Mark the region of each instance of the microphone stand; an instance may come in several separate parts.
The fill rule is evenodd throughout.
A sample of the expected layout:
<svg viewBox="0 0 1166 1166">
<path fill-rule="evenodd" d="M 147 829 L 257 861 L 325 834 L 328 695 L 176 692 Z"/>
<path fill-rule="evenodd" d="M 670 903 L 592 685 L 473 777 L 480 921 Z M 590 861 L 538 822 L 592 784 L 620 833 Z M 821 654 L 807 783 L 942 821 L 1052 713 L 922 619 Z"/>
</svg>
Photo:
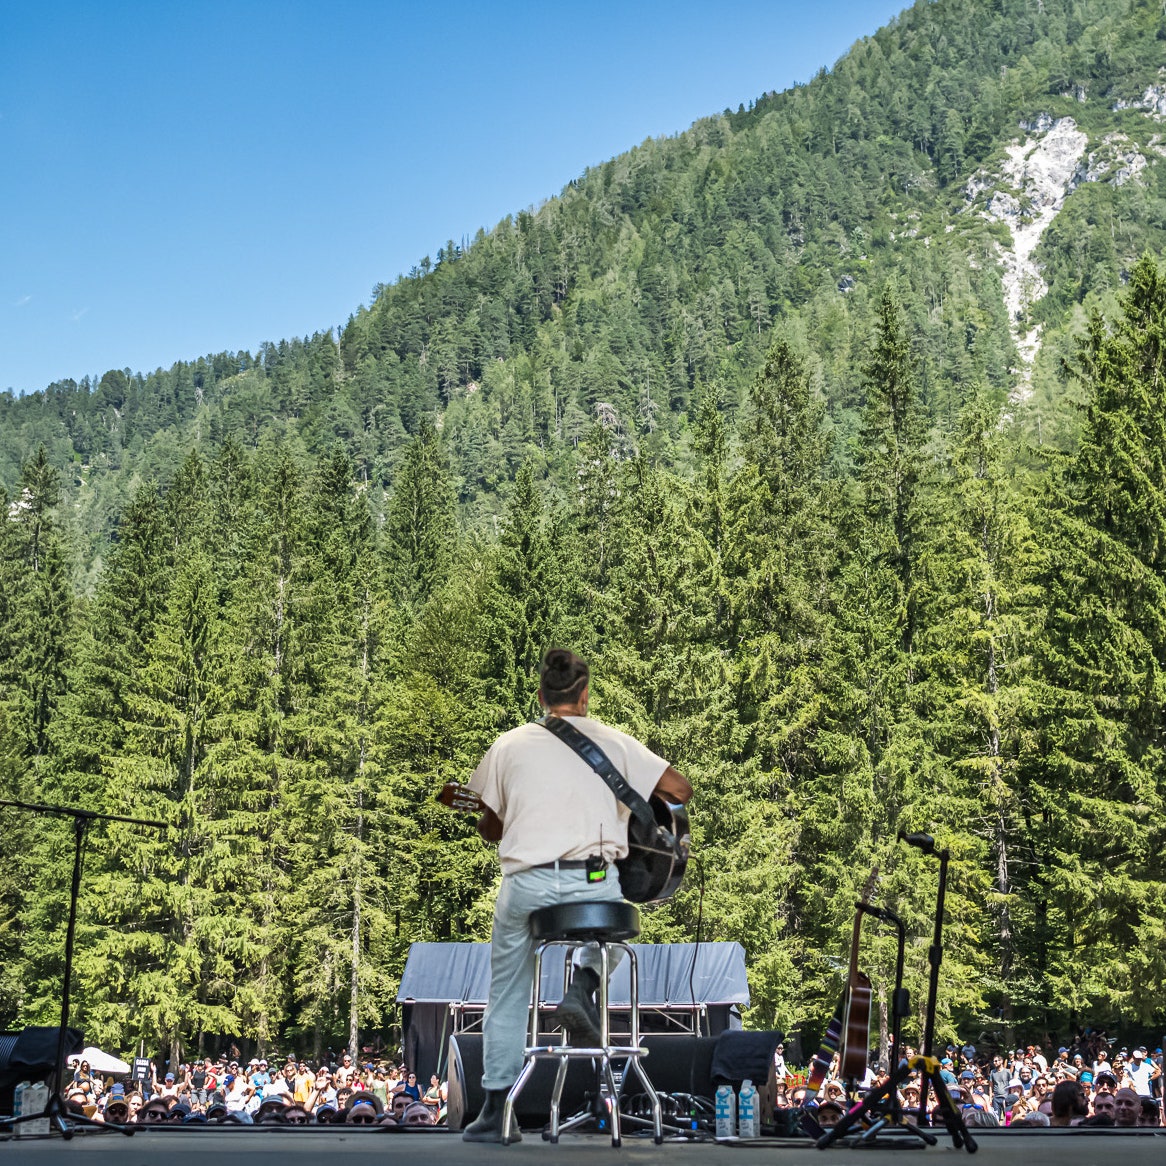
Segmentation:
<svg viewBox="0 0 1166 1166">
<path fill-rule="evenodd" d="M 88 825 L 95 820 L 116 821 L 157 829 L 167 829 L 167 823 L 74 808 L 0 799 L 0 807 L 10 807 L 42 814 L 73 818 L 74 850 L 69 912 L 65 943 L 65 963 L 61 996 L 61 1010 L 54 1066 L 54 1089 L 48 1099 L 45 1110 L 38 1114 L 22 1116 L 3 1123 L 5 1129 L 33 1120 L 49 1119 L 50 1128 L 59 1131 L 65 1140 L 71 1139 L 78 1125 L 92 1126 L 102 1129 L 110 1128 L 131 1136 L 135 1130 L 133 1126 L 99 1122 L 69 1110 L 62 1093 L 65 1070 L 65 1044 L 70 1015 L 70 997 L 77 908 L 81 880 L 83 844 Z"/>
<path fill-rule="evenodd" d="M 937 1145 L 937 1139 L 931 1132 L 905 1120 L 899 1096 L 899 1086 L 909 1078 L 913 1067 L 904 1059 L 899 1059 L 902 1020 L 909 1012 L 909 991 L 903 987 L 905 952 L 905 927 L 900 917 L 889 909 L 860 902 L 855 904 L 860 912 L 892 924 L 897 930 L 897 954 L 895 980 L 891 1006 L 892 1044 L 898 1063 L 883 1084 L 870 1091 L 859 1105 L 850 1109 L 838 1123 L 817 1140 L 817 1148 L 824 1149 L 846 1136 L 860 1123 L 872 1119 L 871 1124 L 855 1140 L 855 1145 L 874 1145 L 880 1130 L 901 1135 L 905 1133 L 916 1136 L 928 1145 Z"/>
<path fill-rule="evenodd" d="M 929 1059 L 933 1057 L 933 1044 L 940 968 L 942 960 L 942 935 L 948 867 L 950 853 L 948 849 L 936 850 L 934 838 L 927 834 L 911 834 L 900 832 L 899 839 L 919 849 L 924 853 L 937 856 L 940 864 L 933 939 L 928 956 L 930 968 L 929 987 L 925 1013 L 922 1055 Z M 928 1124 L 927 1109 L 928 1075 L 924 1074 L 921 1082 L 918 1118 L 920 1125 Z"/>
<path fill-rule="evenodd" d="M 889 1128 L 917 1136 L 930 1146 L 936 1144 L 935 1136 L 927 1128 L 926 1102 L 928 1086 L 934 1088 L 938 1102 L 938 1111 L 955 1149 L 966 1148 L 968 1153 L 975 1153 L 978 1147 L 964 1120 L 963 1113 L 955 1104 L 942 1077 L 939 1063 L 932 1054 L 939 971 L 942 958 L 942 930 L 949 850 L 936 851 L 933 836 L 924 834 L 899 833 L 900 839 L 928 854 L 939 854 L 940 875 L 933 943 L 929 951 L 931 973 L 926 1011 L 922 1054 L 901 1060 L 889 1080 L 868 1094 L 862 1103 L 846 1114 L 840 1122 L 817 1141 L 818 1147 L 824 1149 L 843 1136 L 861 1119 L 873 1115 L 877 1118 L 868 1131 L 857 1139 L 856 1145 L 863 1145 L 888 1123 L 881 1110 L 886 1101 L 893 1120 L 902 1115 L 894 1091 L 916 1070 L 920 1075 L 920 1104 L 917 1123 L 904 1122 Z M 908 1003 L 901 984 L 905 933 L 901 920 L 885 909 L 863 907 L 859 909 L 896 924 L 899 931 L 899 959 L 893 1008 L 898 1032 L 899 1009 L 906 1015 Z"/>
</svg>

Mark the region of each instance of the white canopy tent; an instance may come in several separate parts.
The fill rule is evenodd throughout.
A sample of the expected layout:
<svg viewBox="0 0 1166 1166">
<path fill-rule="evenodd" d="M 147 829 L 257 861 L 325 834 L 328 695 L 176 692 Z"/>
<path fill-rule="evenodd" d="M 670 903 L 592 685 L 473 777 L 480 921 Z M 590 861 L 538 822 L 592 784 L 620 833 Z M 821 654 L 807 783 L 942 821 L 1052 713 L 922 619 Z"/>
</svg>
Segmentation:
<svg viewBox="0 0 1166 1166">
<path fill-rule="evenodd" d="M 68 1065 L 75 1066 L 84 1061 L 88 1063 L 92 1071 L 97 1074 L 128 1074 L 130 1070 L 130 1065 L 96 1047 L 91 1046 L 85 1048 L 81 1053 L 70 1055 L 67 1059 Z"/>
</svg>

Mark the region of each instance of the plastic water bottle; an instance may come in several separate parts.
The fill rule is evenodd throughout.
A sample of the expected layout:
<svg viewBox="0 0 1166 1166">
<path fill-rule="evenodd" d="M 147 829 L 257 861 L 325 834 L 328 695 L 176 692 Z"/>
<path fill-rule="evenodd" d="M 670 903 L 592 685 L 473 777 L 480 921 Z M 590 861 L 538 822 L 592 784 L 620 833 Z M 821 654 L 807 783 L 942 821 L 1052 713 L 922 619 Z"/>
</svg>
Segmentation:
<svg viewBox="0 0 1166 1166">
<path fill-rule="evenodd" d="M 717 1088 L 715 1096 L 715 1137 L 720 1138 L 730 1138 L 736 1135 L 736 1096 L 730 1084 L 723 1084 Z"/>
<path fill-rule="evenodd" d="M 14 1092 L 14 1118 L 42 1113 L 48 1105 L 48 1086 L 42 1083 L 33 1084 L 23 1081 Z M 14 1128 L 17 1136 L 31 1136 L 46 1135 L 50 1132 L 48 1118 L 37 1121 L 26 1122 Z"/>
<path fill-rule="evenodd" d="M 739 1132 L 739 1137 L 743 1139 L 760 1137 L 760 1125 L 758 1107 L 759 1092 L 753 1085 L 751 1079 L 744 1079 L 739 1096 L 738 1122 Z"/>
</svg>

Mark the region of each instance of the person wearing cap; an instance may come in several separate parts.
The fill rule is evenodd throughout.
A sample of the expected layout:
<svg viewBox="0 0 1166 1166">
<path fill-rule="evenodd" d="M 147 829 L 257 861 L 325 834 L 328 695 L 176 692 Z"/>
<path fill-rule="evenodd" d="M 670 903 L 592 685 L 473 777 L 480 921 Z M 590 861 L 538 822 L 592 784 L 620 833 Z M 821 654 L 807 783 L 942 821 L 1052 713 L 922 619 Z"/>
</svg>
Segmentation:
<svg viewBox="0 0 1166 1166">
<path fill-rule="evenodd" d="M 1094 1094 L 1103 1092 L 1113 1094 L 1119 1086 L 1119 1081 L 1115 1074 L 1107 1069 L 1105 1069 L 1095 1074 L 1093 1082 Z"/>
<path fill-rule="evenodd" d="M 124 1086 L 120 1084 L 114 1084 L 108 1093 L 104 1101 L 104 1105 L 93 1115 L 95 1119 L 114 1124 L 129 1124 L 129 1106 L 125 1094 Z"/>
<path fill-rule="evenodd" d="M 1009 1092 L 1006 1098 L 1006 1104 L 1005 1125 L 1011 1125 L 1023 1119 L 1032 1109 L 1027 1102 L 1022 1091 L 1016 1090 Z"/>
<path fill-rule="evenodd" d="M 502 881 L 495 905 L 491 944 L 491 974 L 488 1001 L 483 1023 L 483 1106 L 478 1118 L 464 1129 L 464 1141 L 500 1142 L 504 1099 L 522 1067 L 525 1030 L 531 995 L 535 942 L 530 930 L 531 912 L 545 906 L 621 900 L 617 861 L 627 855 L 630 812 L 587 762 L 541 723 L 527 723 L 505 733 L 492 744 L 467 784 L 485 805 L 477 826 L 484 840 L 498 843 Z M 573 652 L 554 647 L 546 652 L 540 670 L 539 702 L 548 714 L 563 720 L 598 745 L 634 791 L 645 800 L 656 792 L 671 802 L 688 803 L 692 786 L 667 761 L 630 736 L 588 716 L 590 667 Z M 590 1047 L 599 1043 L 599 1018 L 594 998 L 599 985 L 599 953 L 593 946 L 578 953 L 575 971 L 555 1016 L 558 1023 Z"/>
<path fill-rule="evenodd" d="M 1138 1046 L 1130 1055 L 1130 1062 L 1124 1066 L 1122 1084 L 1131 1087 L 1140 1097 L 1152 1097 L 1154 1092 L 1152 1084 L 1161 1074 L 1161 1068 L 1148 1059 L 1145 1046 Z"/>
<path fill-rule="evenodd" d="M 256 1093 L 243 1072 L 236 1071 L 225 1078 L 225 1095 L 224 1100 L 228 1113 L 236 1115 L 245 1113 L 250 1102 Z"/>
<path fill-rule="evenodd" d="M 959 1073 L 958 1083 L 954 1088 L 959 1090 L 960 1099 L 959 1103 L 964 1109 L 971 1108 L 982 1108 L 984 1103 L 982 1095 L 978 1095 L 975 1086 L 975 1073 L 970 1070 L 964 1070 Z"/>
<path fill-rule="evenodd" d="M 816 1110 L 815 1117 L 821 1129 L 831 1129 L 841 1121 L 845 1111 L 844 1106 L 837 1101 L 832 1099 L 821 1103 Z"/>
<path fill-rule="evenodd" d="M 261 1058 L 256 1062 L 252 1062 L 256 1066 L 254 1070 L 251 1074 L 251 1082 L 260 1096 L 264 1096 L 265 1087 L 271 1082 L 271 1076 L 268 1070 L 268 1060 Z"/>
<path fill-rule="evenodd" d="M 381 1103 L 382 1112 L 388 1101 L 388 1083 L 386 1077 L 386 1070 L 382 1065 L 373 1069 L 372 1078 L 368 1085 L 368 1091 L 375 1095 Z"/>
<path fill-rule="evenodd" d="M 265 1095 L 254 1112 L 253 1119 L 255 1124 L 284 1124 L 287 1105 L 287 1095 L 281 1095 L 271 1096 Z"/>
<path fill-rule="evenodd" d="M 263 1094 L 264 1100 L 271 1098 L 282 1098 L 285 1102 L 290 1100 L 295 1090 L 296 1066 L 294 1062 L 287 1062 L 281 1071 L 277 1073 L 265 1088 Z"/>
</svg>

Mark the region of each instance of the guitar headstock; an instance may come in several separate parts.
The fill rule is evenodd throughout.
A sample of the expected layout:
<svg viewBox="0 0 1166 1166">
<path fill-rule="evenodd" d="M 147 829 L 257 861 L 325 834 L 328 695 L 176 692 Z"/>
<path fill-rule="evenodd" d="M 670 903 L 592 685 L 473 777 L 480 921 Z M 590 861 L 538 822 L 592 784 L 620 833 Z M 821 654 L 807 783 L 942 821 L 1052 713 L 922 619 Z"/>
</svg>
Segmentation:
<svg viewBox="0 0 1166 1166">
<path fill-rule="evenodd" d="M 468 787 L 455 782 L 450 782 L 445 784 L 436 796 L 438 801 L 452 809 L 461 812 L 478 813 L 482 811 L 483 804 L 478 794 Z"/>
<path fill-rule="evenodd" d="M 860 900 L 862 904 L 869 904 L 874 895 L 877 890 L 880 879 L 880 872 L 878 863 L 875 863 L 867 879 L 860 896 Z"/>
</svg>

